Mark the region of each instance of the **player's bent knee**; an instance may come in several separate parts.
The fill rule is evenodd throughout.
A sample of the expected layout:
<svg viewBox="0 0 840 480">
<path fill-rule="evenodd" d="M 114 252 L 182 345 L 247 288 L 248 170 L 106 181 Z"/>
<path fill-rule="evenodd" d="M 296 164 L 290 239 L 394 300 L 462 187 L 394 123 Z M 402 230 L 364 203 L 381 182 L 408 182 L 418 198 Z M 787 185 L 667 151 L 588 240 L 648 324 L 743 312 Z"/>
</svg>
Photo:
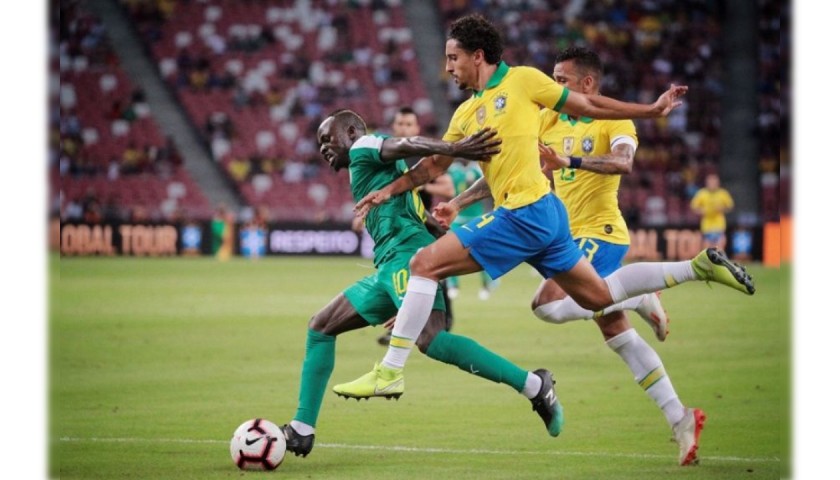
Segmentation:
<svg viewBox="0 0 840 480">
<path fill-rule="evenodd" d="M 548 323 L 557 324 L 561 324 L 575 320 L 576 320 L 580 317 L 575 316 L 563 315 L 561 302 L 556 301 L 540 305 L 537 305 L 533 310 L 534 315 L 538 318 Z"/>
<path fill-rule="evenodd" d="M 541 299 L 538 294 L 537 296 L 536 296 L 532 299 L 531 304 L 531 309 L 536 315 L 536 310 L 545 303 L 541 301 Z"/>
<path fill-rule="evenodd" d="M 409 264 L 410 274 L 413 276 L 419 276 L 424 278 L 428 278 L 429 271 L 429 262 L 426 257 L 425 251 L 428 251 L 424 248 L 418 251 L 410 260 Z"/>
<path fill-rule="evenodd" d="M 328 319 L 324 316 L 319 314 L 314 314 L 310 319 L 308 325 L 309 329 L 320 333 L 327 334 L 331 333 L 327 331 L 329 328 L 329 323 Z"/>
</svg>

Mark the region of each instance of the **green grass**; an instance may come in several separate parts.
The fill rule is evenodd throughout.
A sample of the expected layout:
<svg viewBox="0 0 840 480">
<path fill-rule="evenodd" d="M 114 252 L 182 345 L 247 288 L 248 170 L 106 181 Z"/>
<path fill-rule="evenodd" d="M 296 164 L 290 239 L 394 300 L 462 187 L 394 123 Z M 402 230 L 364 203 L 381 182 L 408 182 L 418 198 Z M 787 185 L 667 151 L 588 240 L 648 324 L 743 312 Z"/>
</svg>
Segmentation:
<svg viewBox="0 0 840 480">
<path fill-rule="evenodd" d="M 528 369 L 546 367 L 554 371 L 567 420 L 563 434 L 550 438 L 527 401 L 505 385 L 493 384 L 427 358 L 415 350 L 407 368 L 407 394 L 399 401 L 347 401 L 327 392 L 319 421 L 316 447 L 307 459 L 289 456 L 275 473 L 239 472 L 228 455 L 228 441 L 234 429 L 247 418 L 266 417 L 281 425 L 293 417 L 308 318 L 350 283 L 371 271 L 368 260 L 339 258 L 277 258 L 220 262 L 210 259 L 50 258 L 49 342 L 50 473 L 63 479 L 129 478 L 146 479 L 284 478 L 523 479 L 770 479 L 788 475 L 790 382 L 789 311 L 790 271 L 750 266 L 759 292 L 751 298 L 724 287 L 693 283 L 666 291 L 662 297 L 672 319 L 670 338 L 660 344 L 643 321 L 632 315 L 637 329 L 658 351 L 684 404 L 703 408 L 709 416 L 700 449 L 701 465 L 693 469 L 676 467 L 677 450 L 661 412 L 636 385 L 625 365 L 605 345 L 591 321 L 555 326 L 540 322 L 529 313 L 530 298 L 539 281 L 526 266 L 509 273 L 488 302 L 477 300 L 478 277 L 463 277 L 460 297 L 454 301 L 455 329 Z M 374 343 L 381 330 L 369 328 L 340 336 L 332 384 L 366 373 L 385 350 Z"/>
</svg>

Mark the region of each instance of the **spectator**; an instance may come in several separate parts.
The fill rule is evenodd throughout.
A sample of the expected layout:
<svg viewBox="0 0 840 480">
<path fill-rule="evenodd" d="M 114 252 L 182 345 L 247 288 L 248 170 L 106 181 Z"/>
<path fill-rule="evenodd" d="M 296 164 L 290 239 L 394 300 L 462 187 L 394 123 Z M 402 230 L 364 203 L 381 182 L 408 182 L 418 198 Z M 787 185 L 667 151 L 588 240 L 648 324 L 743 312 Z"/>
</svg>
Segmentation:
<svg viewBox="0 0 840 480">
<path fill-rule="evenodd" d="M 700 189 L 691 201 L 691 209 L 701 216 L 700 228 L 704 242 L 704 248 L 715 247 L 725 251 L 726 243 L 726 214 L 733 209 L 734 203 L 730 193 L 720 185 L 720 179 L 716 173 L 711 173 L 706 176 L 704 188 Z"/>
<path fill-rule="evenodd" d="M 139 148 L 138 148 L 135 142 L 132 140 L 122 154 L 121 171 L 122 174 L 129 175 L 140 173 L 144 163 L 145 153 Z"/>
</svg>

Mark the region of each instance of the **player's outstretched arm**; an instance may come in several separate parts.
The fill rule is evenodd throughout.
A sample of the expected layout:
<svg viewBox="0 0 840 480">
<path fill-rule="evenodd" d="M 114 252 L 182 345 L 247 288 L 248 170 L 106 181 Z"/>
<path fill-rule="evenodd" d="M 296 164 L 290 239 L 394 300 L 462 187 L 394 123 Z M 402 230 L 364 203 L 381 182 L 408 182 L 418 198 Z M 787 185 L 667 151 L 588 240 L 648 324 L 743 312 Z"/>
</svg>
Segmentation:
<svg viewBox="0 0 840 480">
<path fill-rule="evenodd" d="M 634 149 L 630 144 L 620 144 L 613 148 L 611 152 L 603 155 L 582 157 L 572 157 L 560 155 L 549 146 L 539 143 L 540 158 L 543 163 L 543 170 L 546 174 L 551 171 L 570 167 L 602 174 L 626 174 L 632 172 Z M 574 158 L 575 164 L 571 165 Z"/>
<path fill-rule="evenodd" d="M 665 117 L 674 109 L 683 104 L 680 98 L 688 92 L 688 86 L 673 85 L 665 92 L 653 104 L 642 104 L 625 102 L 601 95 L 587 95 L 569 91 L 569 96 L 559 111 L 576 116 L 585 116 L 596 119 L 627 119 Z"/>
<path fill-rule="evenodd" d="M 446 172 L 456 156 L 457 157 L 474 160 L 487 160 L 500 152 L 501 139 L 497 138 L 497 132 L 493 129 L 485 128 L 456 142 L 449 142 L 423 137 L 392 137 L 385 140 L 380 151 L 380 156 L 384 162 L 407 156 L 433 154 L 422 159 L 407 173 L 382 189 L 370 193 L 361 199 L 354 208 L 356 215 L 364 217 L 370 209 L 385 202 L 393 196 L 412 189 L 424 184 Z"/>
<path fill-rule="evenodd" d="M 485 128 L 456 142 L 449 142 L 442 140 L 419 136 L 407 137 L 391 137 L 384 140 L 380 152 L 380 158 L 384 161 L 393 161 L 411 156 L 442 155 L 453 157 L 460 157 L 472 160 L 486 160 L 500 152 L 501 139 L 497 137 L 497 132 L 489 128 Z"/>
<path fill-rule="evenodd" d="M 414 166 L 408 172 L 381 189 L 373 191 L 356 203 L 354 210 L 357 216 L 364 217 L 370 209 L 387 201 L 393 196 L 413 189 L 428 182 L 446 172 L 454 159 L 453 157 L 442 155 L 433 155 L 424 158 Z"/>
</svg>

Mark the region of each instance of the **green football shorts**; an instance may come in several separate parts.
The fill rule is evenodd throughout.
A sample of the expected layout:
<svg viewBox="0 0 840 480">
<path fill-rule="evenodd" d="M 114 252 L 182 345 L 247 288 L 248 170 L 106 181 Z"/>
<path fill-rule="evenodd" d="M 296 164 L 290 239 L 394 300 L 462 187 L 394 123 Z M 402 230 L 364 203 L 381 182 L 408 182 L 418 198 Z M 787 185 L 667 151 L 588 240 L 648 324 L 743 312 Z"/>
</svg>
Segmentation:
<svg viewBox="0 0 840 480">
<path fill-rule="evenodd" d="M 358 313 L 371 325 L 379 325 L 396 315 L 405 295 L 409 276 L 409 262 L 416 251 L 396 252 L 392 258 L 382 263 L 374 274 L 365 277 L 346 289 L 343 293 Z M 433 309 L 445 311 L 445 304 L 441 288 L 439 287 L 436 293 Z"/>
</svg>

